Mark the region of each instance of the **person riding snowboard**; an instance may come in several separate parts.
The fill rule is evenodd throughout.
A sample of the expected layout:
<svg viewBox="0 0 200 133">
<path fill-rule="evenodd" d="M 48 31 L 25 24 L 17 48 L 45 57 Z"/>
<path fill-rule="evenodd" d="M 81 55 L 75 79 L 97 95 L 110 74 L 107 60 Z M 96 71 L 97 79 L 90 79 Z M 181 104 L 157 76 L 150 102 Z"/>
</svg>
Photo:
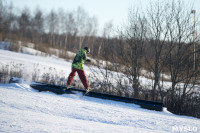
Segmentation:
<svg viewBox="0 0 200 133">
<path fill-rule="evenodd" d="M 87 58 L 87 54 L 91 53 L 90 52 L 90 49 L 87 47 L 82 48 L 84 49 L 79 50 L 79 51 L 76 55 L 73 61 L 72 66 L 72 70 L 68 77 L 67 85 L 67 89 L 70 89 L 71 86 L 75 75 L 76 75 L 76 71 L 78 74 L 80 79 L 86 90 L 86 93 L 88 93 L 91 89 L 85 74 L 85 72 L 83 68 L 84 67 L 84 63 L 85 61 L 90 62 L 89 58 L 88 60 Z"/>
</svg>

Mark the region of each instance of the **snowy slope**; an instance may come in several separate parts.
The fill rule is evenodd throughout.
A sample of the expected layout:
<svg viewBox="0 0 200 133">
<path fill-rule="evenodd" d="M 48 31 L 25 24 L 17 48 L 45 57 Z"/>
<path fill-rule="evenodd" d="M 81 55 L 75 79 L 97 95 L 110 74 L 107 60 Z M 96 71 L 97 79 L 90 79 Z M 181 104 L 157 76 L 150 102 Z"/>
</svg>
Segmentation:
<svg viewBox="0 0 200 133">
<path fill-rule="evenodd" d="M 35 53 L 35 50 L 33 49 L 29 49 L 29 53 L 33 53 L 31 54 L 27 54 L 14 52 L 0 49 L 0 69 L 4 64 L 4 66 L 7 65 L 12 66 L 13 62 L 15 64 L 22 64 L 23 76 L 22 78 L 30 81 L 32 79 L 32 75 L 35 71 L 39 71 L 40 77 L 45 73 L 47 73 L 51 71 L 51 74 L 55 75 L 58 74 L 58 75 L 67 79 L 68 76 L 71 71 L 71 62 L 65 60 L 54 56 L 43 57 L 45 56 L 39 56 L 31 55 Z M 140 83 L 146 86 L 151 86 L 152 82 L 152 80 L 142 77 L 140 77 Z M 86 75 L 89 79 L 89 75 L 91 74 L 91 72 L 90 67 L 89 69 L 87 65 L 85 65 L 84 68 Z M 104 78 L 102 74 L 101 76 L 101 72 L 99 72 L 99 74 L 97 76 L 98 78 L 103 80 Z M 92 67 L 91 68 L 93 69 L 97 72 L 100 71 L 98 68 Z M 119 77 L 119 74 L 112 72 L 114 74 L 111 76 Z M 166 82 L 165 84 L 166 86 L 170 86 L 170 83 Z M 74 79 L 78 79 L 77 75 Z M 94 79 L 92 78 L 88 80 L 90 81 Z M 127 79 L 124 80 L 128 81 Z"/>
<path fill-rule="evenodd" d="M 81 97 L 81 94 L 77 93 L 76 95 L 58 95 L 47 92 L 42 92 L 40 93 L 30 87 L 27 82 L 26 83 L 14 84 L 0 84 L 0 132 L 6 132 L 10 133 L 15 132 L 21 133 L 26 132 L 39 132 L 58 133 L 89 132 L 93 133 L 100 132 L 118 132 L 122 133 L 126 132 L 131 133 L 135 132 L 139 133 L 148 132 L 155 132 L 159 133 L 166 132 L 200 132 L 200 123 L 199 119 L 174 115 L 166 111 L 161 112 L 151 111 L 139 108 L 137 105 L 117 102 L 86 97 Z M 55 68 L 55 73 L 62 73 L 67 78 L 71 70 L 71 63 L 53 56 L 46 57 L 36 56 L 30 54 L 18 53 L 5 50 L 0 50 L 0 66 L 9 64 L 12 65 L 12 62 L 23 64 L 22 66 L 24 79 L 31 79 L 32 74 L 36 69 L 40 69 L 40 74 L 42 74 L 49 70 L 48 68 Z M 87 75 L 91 74 L 89 69 L 86 65 L 85 69 Z M 143 83 L 147 84 L 151 82 L 146 79 L 142 79 Z M 33 53 L 37 52 L 30 49 L 28 53 Z"/>
<path fill-rule="evenodd" d="M 27 80 L 31 81 L 33 73 L 38 71 L 38 72 L 40 78 L 44 73 L 50 73 L 53 75 L 57 75 L 66 79 L 71 71 L 71 62 L 57 57 L 55 56 L 47 56 L 49 57 L 41 56 L 36 56 L 31 54 L 19 53 L 0 49 L 0 68 L 3 66 L 7 66 L 5 65 L 11 66 L 20 64 L 23 71 L 22 74 L 22 78 Z M 85 68 L 85 72 L 87 76 L 90 74 L 90 71 L 88 67 L 86 65 Z M 29 53 L 35 53 L 35 50 L 33 49 L 29 49 Z M 76 79 L 79 77 L 77 76 L 74 78 Z"/>
<path fill-rule="evenodd" d="M 25 74 L 27 70 L 29 74 L 30 73 L 33 71 L 34 71 L 34 65 L 38 65 L 41 69 L 46 67 L 46 69 L 50 67 L 57 69 L 61 71 L 62 70 L 70 73 L 71 69 L 69 70 L 67 69 L 71 67 L 71 63 L 70 62 L 66 62 L 65 60 L 54 57 L 47 57 L 37 56 L 26 54 L 14 52 L 0 49 L 0 63 L 5 65 L 10 63 L 13 62 L 22 64 L 25 66 L 21 66 L 24 68 L 24 72 Z"/>
<path fill-rule="evenodd" d="M 0 84 L 0 132 L 12 133 L 37 132 L 60 133 L 68 133 L 87 132 L 96 133 L 100 132 L 107 133 L 154 133 L 173 132 L 182 131 L 182 127 L 187 128 L 187 132 L 189 131 L 196 132 L 200 132 L 200 123 L 199 119 L 174 115 L 166 111 L 160 112 L 147 110 L 139 108 L 137 105 L 98 99 L 86 97 L 82 97 L 80 93 L 74 94 L 70 94 L 58 95 L 48 92 L 38 92 L 32 89 L 28 84 L 24 83 L 18 84 Z"/>
</svg>

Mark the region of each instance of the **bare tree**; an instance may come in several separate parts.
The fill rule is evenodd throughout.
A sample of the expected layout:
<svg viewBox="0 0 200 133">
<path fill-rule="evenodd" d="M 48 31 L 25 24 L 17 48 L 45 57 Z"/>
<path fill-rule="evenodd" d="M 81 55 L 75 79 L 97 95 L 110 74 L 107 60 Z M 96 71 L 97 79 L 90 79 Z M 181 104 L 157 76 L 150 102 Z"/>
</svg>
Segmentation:
<svg viewBox="0 0 200 133">
<path fill-rule="evenodd" d="M 7 5 L 2 1 L 0 1 L 0 9 L 1 7 L 0 12 L 0 32 L 1 36 L 3 41 L 4 40 L 7 38 L 11 38 L 11 31 L 13 27 L 12 24 L 13 26 L 13 22 L 15 18 L 14 15 L 13 5 L 12 2 L 8 5 Z"/>
<path fill-rule="evenodd" d="M 132 85 L 132 87 L 134 91 L 134 97 L 138 98 L 139 96 L 139 91 L 140 85 L 139 81 L 141 66 L 142 59 L 145 39 L 146 35 L 146 20 L 143 15 L 142 15 L 136 10 L 132 8 L 130 8 L 129 11 L 127 25 L 125 25 L 125 30 L 120 33 L 122 38 L 120 39 L 125 40 L 126 43 L 120 43 L 119 47 L 120 51 L 120 54 L 119 54 L 123 61 L 124 66 L 125 64 L 125 69 L 124 73 L 126 73 L 127 77 Z"/>
<path fill-rule="evenodd" d="M 94 46 L 96 39 L 98 27 L 98 24 L 97 19 L 94 15 L 93 17 L 89 17 L 87 21 L 86 30 L 86 34 L 87 38 L 86 42 L 87 44 L 86 45 L 90 47 L 92 51 L 94 50 Z"/>
<path fill-rule="evenodd" d="M 32 32 L 34 33 L 32 33 L 34 37 L 34 40 L 37 42 L 42 42 L 42 35 L 44 31 L 44 17 L 42 12 L 38 7 L 35 12 L 35 14 L 33 18 L 32 19 Z"/>
<path fill-rule="evenodd" d="M 19 26 L 19 30 L 21 39 L 24 37 L 30 37 L 31 33 L 31 19 L 30 12 L 28 8 L 24 8 L 21 14 L 21 15 L 18 20 Z"/>
<path fill-rule="evenodd" d="M 168 30 L 169 29 L 165 28 L 166 12 L 167 5 L 162 3 L 163 2 L 158 2 L 154 3 L 151 3 L 150 7 L 148 10 L 146 19 L 149 21 L 147 21 L 148 23 L 147 35 L 148 42 L 150 46 L 151 50 L 150 49 L 146 49 L 146 51 L 151 51 L 151 53 L 146 54 L 146 62 L 149 67 L 148 66 L 149 71 L 153 73 L 153 77 L 152 78 L 153 82 L 152 89 L 152 100 L 155 100 L 156 98 L 156 91 L 159 89 L 160 85 L 160 76 L 164 66 L 163 65 L 162 61 L 164 60 L 163 56 L 162 56 L 164 53 L 166 37 L 167 37 Z"/>
<path fill-rule="evenodd" d="M 106 40 L 109 40 L 109 39 L 111 36 L 111 34 L 113 26 L 112 22 L 111 21 L 106 23 L 105 23 L 103 31 L 103 38 L 108 38 Z M 106 42 L 105 39 L 103 42 L 102 40 L 99 44 L 98 49 L 98 54 L 97 54 L 99 58 L 101 54 L 102 55 L 101 53 L 102 49 L 102 45 L 106 43 Z"/>
<path fill-rule="evenodd" d="M 70 45 L 73 45 L 73 39 L 74 41 L 73 37 L 76 37 L 76 32 L 77 32 L 75 20 L 75 16 L 73 12 L 68 12 L 70 13 L 66 13 L 65 20 L 65 29 L 64 33 L 65 31 L 65 36 L 64 43 L 66 48 L 71 50 L 70 47 Z"/>
<path fill-rule="evenodd" d="M 4 25 L 3 27 L 4 20 L 5 10 L 5 6 L 3 2 L 3 0 L 0 0 L 0 36 L 1 40 L 5 40 L 3 39 L 4 37 L 3 38 L 4 31 L 3 33 L 4 29 Z"/>
<path fill-rule="evenodd" d="M 78 7 L 76 14 L 76 21 L 77 35 L 79 38 L 79 42 L 78 40 L 79 45 L 79 49 L 81 49 L 83 44 L 84 39 L 85 37 L 84 38 L 85 34 L 85 28 L 87 24 L 86 22 L 88 15 L 84 9 L 80 7 Z"/>
<path fill-rule="evenodd" d="M 58 30 L 56 29 L 58 29 L 57 24 L 57 19 L 58 17 L 55 11 L 53 10 L 52 9 L 49 15 L 48 13 L 47 19 L 47 23 L 49 35 L 49 42 L 51 46 L 55 46 L 56 42 L 56 34 Z"/>
<path fill-rule="evenodd" d="M 180 2 L 172 2 L 169 7 L 169 11 L 167 16 L 166 17 L 167 24 L 166 27 L 169 31 L 168 36 L 168 47 L 170 50 L 168 56 L 165 60 L 169 70 L 172 84 L 170 90 L 169 89 L 170 95 L 169 99 L 170 105 L 171 103 L 170 108 L 177 108 L 179 113 L 181 110 L 182 106 L 185 101 L 185 99 L 193 93 L 194 86 L 196 83 L 197 74 L 199 73 L 198 70 L 194 70 L 194 62 L 193 58 L 195 53 L 199 52 L 198 51 L 194 51 L 193 42 L 191 42 L 191 41 L 193 37 L 193 25 L 191 19 L 191 9 L 186 10 L 184 10 L 188 8 L 184 7 L 184 3 Z M 177 106 L 175 101 L 179 101 Z M 179 97 L 177 100 L 177 96 Z"/>
</svg>

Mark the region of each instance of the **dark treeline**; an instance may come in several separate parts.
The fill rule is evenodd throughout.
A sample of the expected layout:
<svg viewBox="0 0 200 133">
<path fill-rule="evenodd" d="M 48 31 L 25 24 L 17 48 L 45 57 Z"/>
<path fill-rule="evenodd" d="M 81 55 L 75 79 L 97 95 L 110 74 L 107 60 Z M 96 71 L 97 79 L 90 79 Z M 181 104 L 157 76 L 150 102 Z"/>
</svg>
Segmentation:
<svg viewBox="0 0 200 133">
<path fill-rule="evenodd" d="M 7 5 L 7 3 L 1 0 L 0 3 L 0 39 L 4 41 L 4 40 L 8 39 L 21 40 L 27 40 L 30 42 L 37 44 L 35 48 L 41 48 L 45 46 L 56 48 L 64 49 L 71 51 L 76 48 L 77 49 L 81 48 L 83 44 L 84 45 L 93 45 L 94 41 L 97 31 L 98 25 L 96 17 L 90 17 L 86 11 L 83 8 L 79 7 L 74 11 L 65 12 L 63 9 L 59 9 L 58 11 L 52 10 L 48 13 L 44 14 L 42 10 L 37 8 L 32 14 L 28 8 L 24 8 L 23 10 L 16 13 L 17 10 L 12 5 Z"/>
<path fill-rule="evenodd" d="M 101 81 L 95 76 L 96 80 L 102 87 L 97 91 L 110 93 L 124 96 L 164 102 L 165 106 L 174 113 L 200 117 L 200 95 L 198 88 L 200 77 L 199 65 L 200 58 L 199 35 L 196 31 L 194 26 L 200 25 L 198 21 L 194 21 L 194 14 L 191 13 L 192 8 L 187 8 L 182 1 L 160 2 L 151 3 L 145 13 L 141 13 L 137 8 L 129 8 L 127 23 L 122 24 L 121 28 L 113 28 L 112 23 L 105 24 L 102 35 L 98 35 L 98 22 L 96 18 L 90 16 L 81 6 L 74 11 L 65 12 L 62 8 L 57 11 L 53 10 L 45 14 L 38 7 L 32 15 L 27 7 L 18 13 L 15 13 L 15 8 L 11 5 L 6 4 L 4 1 L 0 0 L 0 40 L 4 41 L 8 39 L 14 41 L 20 40 L 34 43 L 36 49 L 43 51 L 48 52 L 48 48 L 55 48 L 75 52 L 84 46 L 89 46 L 91 49 L 91 57 L 104 60 L 105 62 L 103 72 L 101 64 L 96 64 L 99 68 L 102 76 L 105 78 Z M 143 76 L 153 81 L 148 85 L 142 85 L 140 78 Z M 108 70 L 112 70 L 117 73 L 115 76 Z M 113 79 L 118 85 L 112 85 Z M 114 31 L 116 35 L 110 34 Z M 95 71 L 94 72 L 93 78 L 94 80 Z"/>
</svg>

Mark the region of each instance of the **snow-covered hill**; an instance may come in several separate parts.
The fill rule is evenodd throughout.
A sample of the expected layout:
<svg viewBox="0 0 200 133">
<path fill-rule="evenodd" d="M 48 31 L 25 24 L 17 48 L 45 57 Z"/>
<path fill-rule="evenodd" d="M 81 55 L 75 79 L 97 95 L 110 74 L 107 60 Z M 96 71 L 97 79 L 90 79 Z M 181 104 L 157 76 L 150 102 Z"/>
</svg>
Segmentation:
<svg viewBox="0 0 200 133">
<path fill-rule="evenodd" d="M 199 119 L 174 115 L 166 111 L 160 112 L 147 110 L 139 108 L 137 105 L 118 102 L 87 97 L 82 97 L 80 93 L 74 94 L 70 94 L 58 95 L 48 92 L 38 92 L 25 83 L 15 84 L 0 84 L 0 132 L 10 133 L 37 132 L 60 133 L 68 133 L 87 132 L 96 133 L 100 132 L 105 133 L 135 133 L 133 132 L 142 133 L 160 133 L 167 132 L 165 133 L 174 132 L 190 132 L 200 132 L 200 123 Z"/>
<path fill-rule="evenodd" d="M 107 100 L 95 99 L 97 98 L 82 97 L 80 93 L 74 94 L 57 95 L 49 92 L 38 92 L 30 87 L 28 81 L 23 81 L 22 83 L 12 84 L 0 84 L 0 132 L 11 133 L 15 132 L 19 133 L 28 132 L 67 133 L 87 132 L 96 133 L 100 132 L 107 133 L 105 132 L 114 133 L 118 132 L 122 133 L 126 132 L 131 133 L 146 133 L 155 132 L 159 133 L 166 132 L 200 132 L 200 120 L 192 117 L 187 117 L 174 115 L 168 112 L 166 109 L 162 112 L 153 111 L 142 109 L 137 105 L 118 102 Z M 68 62 L 55 56 L 50 56 L 46 57 L 40 56 L 36 56 L 30 53 L 37 53 L 39 52 L 28 48 L 28 52 L 20 53 L 4 50 L 0 50 L 0 68 L 3 66 L 8 66 L 8 71 L 11 71 L 11 67 L 15 67 L 15 64 L 21 64 L 22 74 L 22 78 L 27 80 L 32 78 L 33 74 L 36 70 L 41 75 L 50 71 L 53 75 L 59 74 L 67 78 L 71 70 L 71 62 Z M 142 78 L 141 77 L 142 83 L 147 84 L 152 82 L 147 79 Z M 87 75 L 91 74 L 89 69 L 86 65 L 85 70 Z"/>
<path fill-rule="evenodd" d="M 71 71 L 71 62 L 63 59 L 59 58 L 55 55 L 43 56 L 47 54 L 45 54 L 32 48 L 33 47 L 32 45 L 34 44 L 26 44 L 31 46 L 27 47 L 21 47 L 22 51 L 18 52 L 14 52 L 6 50 L 5 50 L 8 43 L 4 42 L 0 42 L 0 69 L 2 65 L 3 66 L 10 66 L 21 65 L 21 69 L 23 70 L 22 74 L 22 78 L 28 80 L 32 80 L 33 74 L 35 73 L 39 74 L 37 76 L 41 79 L 44 74 L 47 73 L 53 75 L 58 75 L 60 79 L 61 78 L 67 79 L 68 76 Z M 96 78 L 97 76 L 99 80 L 106 78 L 102 75 L 102 71 L 103 71 L 105 76 L 106 70 L 104 73 L 104 69 L 99 70 L 97 67 L 91 67 L 90 65 L 90 69 L 86 64 L 84 68 L 86 74 L 89 79 L 89 75 L 93 75 L 96 74 Z M 113 74 L 107 76 L 111 76 L 110 80 L 114 85 L 115 83 L 120 81 L 115 81 L 117 80 L 111 77 L 119 77 L 125 80 L 122 80 L 122 84 L 128 84 L 123 82 L 125 81 L 129 81 L 126 76 L 123 76 L 123 74 L 115 73 L 117 72 L 109 71 Z M 139 80 L 142 85 L 147 87 L 147 88 L 153 84 L 152 80 L 141 76 Z M 164 86 L 167 88 L 172 84 L 169 82 L 165 82 Z M 68 52 L 69 56 L 75 56 L 74 53 Z M 90 81 L 95 79 L 91 77 L 89 80 Z M 103 61 L 99 61 L 103 64 L 105 62 Z M 92 68 L 94 72 L 90 72 Z M 58 56 L 58 51 L 55 50 Z M 143 73 L 147 73 L 145 70 Z M 75 77 L 76 80 L 79 77 Z M 100 73 L 93 73 L 95 72 L 99 72 Z M 95 62 L 95 60 L 92 61 Z M 13 68 L 8 68 L 11 69 Z"/>
</svg>

